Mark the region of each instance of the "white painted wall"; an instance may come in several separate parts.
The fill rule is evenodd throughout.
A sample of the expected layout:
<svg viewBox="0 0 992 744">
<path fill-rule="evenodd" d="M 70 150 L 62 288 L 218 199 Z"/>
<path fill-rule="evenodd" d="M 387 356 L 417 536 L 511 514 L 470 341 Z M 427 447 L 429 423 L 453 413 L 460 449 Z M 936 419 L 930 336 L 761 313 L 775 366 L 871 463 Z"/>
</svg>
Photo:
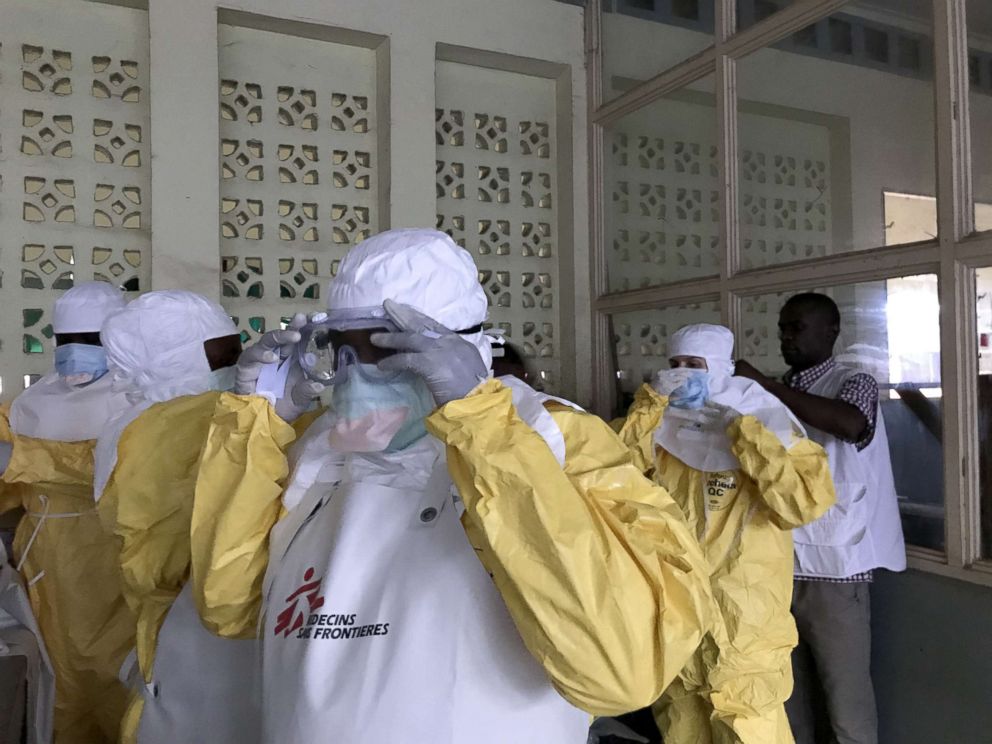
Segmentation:
<svg viewBox="0 0 992 744">
<path fill-rule="evenodd" d="M 51 305 L 71 283 L 97 279 L 144 290 L 149 289 L 150 206 L 149 88 L 146 14 L 139 10 L 78 1 L 66 3 L 55 0 L 0 0 L 0 283 L 4 312 L 0 318 L 0 394 L 7 401 L 51 367 Z"/>
<path fill-rule="evenodd" d="M 560 197 L 571 201 L 572 224 L 568 235 L 560 235 L 565 296 L 574 295 L 574 318 L 563 315 L 558 339 L 576 339 L 575 369 L 589 369 L 591 354 L 588 342 L 589 310 L 586 155 L 586 115 L 582 9 L 549 0 L 419 0 L 414 4 L 393 0 L 340 0 L 331 4 L 320 0 L 239 0 L 223 3 L 223 9 L 383 37 L 379 52 L 387 56 L 382 84 L 388 88 L 388 150 L 379 156 L 388 159 L 388 222 L 381 221 L 381 227 L 435 225 L 434 164 L 435 63 L 438 43 L 567 66 L 570 95 L 571 139 L 568 188 Z M 154 287 L 184 286 L 217 297 L 219 270 L 217 256 L 218 204 L 217 1 L 213 0 L 150 0 L 153 177 L 153 207 L 158 223 L 152 237 Z M 563 371 L 563 392 L 585 402 L 592 396 L 589 381 L 583 375 L 573 385 Z"/>
<path fill-rule="evenodd" d="M 575 372 L 591 368 L 587 209 L 586 89 L 583 8 L 549 0 L 334 0 L 232 0 L 147 0 L 147 13 L 140 9 L 146 0 L 38 0 L 54 9 L 25 29 L 4 25 L 4 53 L 11 67 L 10 80 L 20 81 L 13 52 L 23 43 L 45 43 L 46 36 L 58 40 L 85 27 L 77 18 L 92 18 L 107 34 L 127 36 L 127 47 L 137 45 L 151 60 L 141 68 L 150 102 L 150 128 L 143 141 L 151 168 L 150 189 L 143 188 L 144 225 L 152 223 L 150 280 L 142 290 L 181 287 L 220 299 L 220 217 L 218 21 L 372 49 L 375 57 L 378 124 L 378 228 L 436 225 L 435 166 L 436 67 L 438 58 L 505 71 L 550 79 L 548 105 L 557 117 L 556 185 L 557 255 L 555 354 L 563 363 L 557 391 L 585 403 L 591 399 L 590 379 Z M 0 343 L 14 356 L 3 372 L 12 379 L 47 366 L 48 353 L 20 358 L 20 302 Z M 9 237 L 0 243 L 8 283 L 19 279 L 21 243 Z M 5 150 L 20 139 L 20 107 L 8 106 L 12 113 L 0 134 Z M 10 19 L 16 7 L 28 20 L 35 11 L 28 0 L 0 0 L 0 18 Z M 11 209 L 0 215 L 0 223 L 8 237 L 21 203 L 12 197 Z M 307 43 L 294 52 L 303 59 L 315 45 Z M 65 7 L 64 28 L 59 27 L 59 7 Z M 4 393 L 8 398 L 21 388 L 9 385 Z M 8 170 L 0 153 L 0 178 Z M 58 161 L 52 160 L 53 177 L 59 177 Z M 282 308 L 267 307 L 270 317 Z M 44 297 L 48 307 L 57 294 Z"/>
</svg>

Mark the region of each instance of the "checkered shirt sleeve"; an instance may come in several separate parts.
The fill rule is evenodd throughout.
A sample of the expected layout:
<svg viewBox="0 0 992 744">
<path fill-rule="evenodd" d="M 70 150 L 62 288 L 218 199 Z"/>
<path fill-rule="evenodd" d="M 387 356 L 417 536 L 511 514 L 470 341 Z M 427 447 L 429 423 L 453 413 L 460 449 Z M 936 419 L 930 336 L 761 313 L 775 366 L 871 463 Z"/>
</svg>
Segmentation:
<svg viewBox="0 0 992 744">
<path fill-rule="evenodd" d="M 859 439 L 853 442 L 859 451 L 867 447 L 873 439 L 876 427 L 879 402 L 879 390 L 878 385 L 874 378 L 867 374 L 859 373 L 854 375 L 845 382 L 836 398 L 856 407 L 865 417 L 867 424 Z"/>
</svg>

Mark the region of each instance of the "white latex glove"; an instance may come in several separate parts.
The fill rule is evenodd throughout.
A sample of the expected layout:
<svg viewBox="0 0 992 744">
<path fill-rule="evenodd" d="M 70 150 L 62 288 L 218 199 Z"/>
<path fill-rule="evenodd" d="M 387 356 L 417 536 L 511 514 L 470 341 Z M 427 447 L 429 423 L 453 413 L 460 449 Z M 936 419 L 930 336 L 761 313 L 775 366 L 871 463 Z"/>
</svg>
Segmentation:
<svg viewBox="0 0 992 744">
<path fill-rule="evenodd" d="M 311 409 L 325 387 L 322 383 L 311 380 L 305 376 L 294 356 L 284 363 L 291 365 L 286 380 L 283 397 L 277 398 L 274 406 L 277 416 L 290 423 L 304 413 Z"/>
<path fill-rule="evenodd" d="M 291 422 L 310 408 L 323 389 L 323 385 L 306 378 L 296 361 L 293 351 L 301 339 L 300 331 L 309 321 L 304 313 L 296 313 L 287 329 L 267 332 L 258 341 L 243 352 L 238 360 L 234 393 L 245 395 L 256 394 L 260 375 L 265 366 L 282 362 L 290 365 L 282 394 L 275 399 L 274 405 L 276 412 L 283 420 Z"/>
<path fill-rule="evenodd" d="M 685 368 L 673 368 L 671 369 L 662 369 L 656 373 L 651 384 L 655 391 L 664 396 L 669 396 L 684 385 L 695 372 L 693 370 Z"/>
<path fill-rule="evenodd" d="M 301 339 L 299 331 L 308 322 L 305 313 L 296 313 L 286 329 L 267 332 L 255 343 L 243 351 L 238 359 L 234 392 L 243 395 L 250 395 L 256 392 L 259 377 L 264 366 L 282 361 L 290 355 L 294 347 Z"/>
<path fill-rule="evenodd" d="M 378 365 L 381 370 L 389 372 L 409 371 L 423 378 L 438 405 L 462 398 L 489 376 L 477 347 L 438 322 L 409 306 L 386 300 L 384 306 L 388 316 L 401 329 L 397 332 L 381 332 L 371 335 L 371 341 L 377 346 L 402 352 L 383 359 Z"/>
</svg>

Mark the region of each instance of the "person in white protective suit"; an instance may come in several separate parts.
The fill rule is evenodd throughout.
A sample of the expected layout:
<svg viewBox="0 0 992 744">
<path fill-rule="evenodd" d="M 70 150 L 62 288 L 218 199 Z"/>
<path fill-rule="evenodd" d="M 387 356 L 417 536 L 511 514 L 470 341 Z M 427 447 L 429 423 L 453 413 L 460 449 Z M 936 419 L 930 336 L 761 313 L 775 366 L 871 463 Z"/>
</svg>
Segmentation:
<svg viewBox="0 0 992 744">
<path fill-rule="evenodd" d="M 273 529 L 263 590 L 262 657 L 263 742 L 270 744 L 319 741 L 454 744 L 573 744 L 585 741 L 592 714 L 616 714 L 654 702 L 694 651 L 708 626 L 712 602 L 700 550 L 668 492 L 646 480 L 630 462 L 629 453 L 605 423 L 565 402 L 539 394 L 517 379 L 490 380 L 491 346 L 482 329 L 488 302 L 470 255 L 436 230 L 386 231 L 351 249 L 329 287 L 327 315 L 298 328 L 270 334 L 241 357 L 238 390 L 271 396 L 284 417 L 301 413 L 320 381 L 331 409 L 312 423 L 290 452 L 291 476 L 282 498 L 287 514 Z M 281 373 L 259 375 L 261 366 L 281 359 Z"/>
<path fill-rule="evenodd" d="M 111 378 L 106 376 L 107 368 L 106 354 L 100 343 L 99 333 L 106 318 L 125 307 L 122 291 L 105 281 L 92 281 L 78 284 L 60 297 L 53 305 L 52 326 L 56 341 L 53 370 L 34 383 L 18 397 L 11 407 L 10 418 L 12 428 L 23 435 L 59 441 L 79 441 L 95 438 L 106 421 L 127 406 L 124 397 L 111 391 Z"/>
<path fill-rule="evenodd" d="M 141 296 L 105 323 L 102 336 L 118 389 L 124 390 L 132 406 L 106 428 L 96 445 L 96 495 L 102 516 L 122 542 L 121 558 L 125 596 L 138 619 L 136 645 L 138 669 L 122 670 L 136 690 L 122 726 L 121 741 L 145 744 L 250 744 L 258 739 L 259 719 L 250 684 L 257 668 L 256 641 L 223 639 L 210 633 L 202 624 L 193 600 L 190 573 L 191 514 L 194 508 L 195 466 L 202 444 L 201 410 L 211 411 L 221 391 L 232 389 L 241 345 L 237 328 L 222 307 L 196 294 L 183 291 L 157 291 Z M 157 434 L 150 440 L 160 451 L 148 450 L 143 432 L 150 428 Z"/>
<path fill-rule="evenodd" d="M 102 527 L 92 504 L 94 440 L 109 420 L 128 405 L 124 396 L 114 392 L 99 334 L 105 319 L 126 305 L 121 290 L 103 281 L 82 282 L 63 294 L 54 304 L 51 323 L 55 339 L 54 368 L 16 398 L 8 410 L 0 411 L 0 440 L 7 440 L 11 449 L 0 486 L 0 513 L 19 506 L 27 513 L 19 522 L 13 546 L 14 558 L 28 588 L 28 594 L 55 673 L 57 693 L 54 715 L 55 744 L 101 744 L 115 741 L 127 695 L 116 674 L 133 641 L 134 621 L 122 597 L 114 539 Z"/>
</svg>

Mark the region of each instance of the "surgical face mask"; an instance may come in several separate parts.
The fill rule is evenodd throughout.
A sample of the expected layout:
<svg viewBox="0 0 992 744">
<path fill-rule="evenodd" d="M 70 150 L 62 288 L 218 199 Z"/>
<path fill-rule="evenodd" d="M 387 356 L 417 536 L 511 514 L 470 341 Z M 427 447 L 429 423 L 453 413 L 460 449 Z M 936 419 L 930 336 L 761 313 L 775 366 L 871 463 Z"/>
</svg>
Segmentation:
<svg viewBox="0 0 992 744">
<path fill-rule="evenodd" d="M 237 366 L 228 366 L 211 371 L 208 377 L 208 390 L 226 392 L 230 392 L 235 388 Z"/>
<path fill-rule="evenodd" d="M 102 346 L 76 343 L 70 343 L 56 347 L 54 356 L 56 373 L 68 384 L 74 386 L 86 384 L 100 378 L 108 372 L 106 353 Z"/>
<path fill-rule="evenodd" d="M 424 420 L 434 408 L 434 401 L 426 385 L 421 378 L 405 372 L 387 379 L 377 379 L 378 371 L 374 364 L 355 364 L 343 383 L 334 385 L 331 396 L 331 406 L 337 417 L 329 435 L 331 445 L 339 452 L 390 452 L 402 450 L 426 434 Z"/>
<path fill-rule="evenodd" d="M 659 372 L 654 381 L 653 386 L 660 394 L 669 396 L 669 403 L 674 407 L 686 409 L 701 409 L 709 396 L 710 373 L 705 370 L 685 368 L 677 368 Z"/>
</svg>

